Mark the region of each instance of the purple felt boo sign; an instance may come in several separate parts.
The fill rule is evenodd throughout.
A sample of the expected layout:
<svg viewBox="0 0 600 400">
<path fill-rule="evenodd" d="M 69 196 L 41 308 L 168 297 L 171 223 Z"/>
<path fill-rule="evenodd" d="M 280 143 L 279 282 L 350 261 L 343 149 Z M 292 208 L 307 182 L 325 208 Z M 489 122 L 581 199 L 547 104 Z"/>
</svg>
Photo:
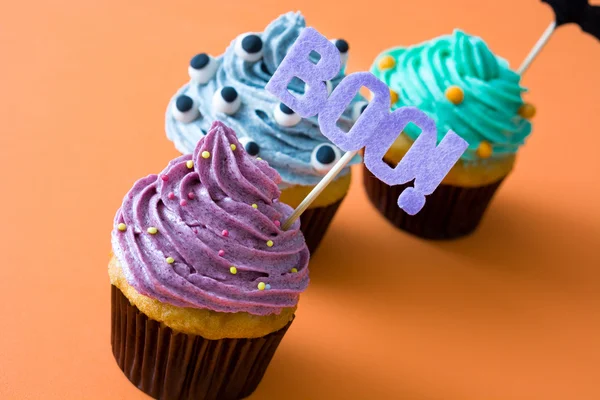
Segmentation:
<svg viewBox="0 0 600 400">
<path fill-rule="evenodd" d="M 305 28 L 267 84 L 266 89 L 295 112 L 305 118 L 317 115 L 322 134 L 344 151 L 355 152 L 365 147 L 364 161 L 367 168 L 379 179 L 389 185 L 400 185 L 414 180 L 414 186 L 404 190 L 398 200 L 398 206 L 411 215 L 418 213 L 425 205 L 425 196 L 433 192 L 468 147 L 468 143 L 450 130 L 437 147 L 437 129 L 434 121 L 415 107 L 401 107 L 389 113 L 390 98 L 389 87 L 369 72 L 358 72 L 346 76 L 329 96 L 325 82 L 334 78 L 340 72 L 340 55 L 334 44 L 312 28 Z M 420 128 L 422 132 L 398 165 L 393 169 L 383 161 L 383 156 L 405 127 L 411 122 Z M 363 85 L 373 93 L 374 97 L 348 133 L 343 131 L 335 124 Z M 298 97 L 289 92 L 288 85 L 294 77 L 304 80 L 306 89 L 304 96 Z M 322 56 L 317 64 L 310 62 L 309 55 L 313 50 Z"/>
</svg>

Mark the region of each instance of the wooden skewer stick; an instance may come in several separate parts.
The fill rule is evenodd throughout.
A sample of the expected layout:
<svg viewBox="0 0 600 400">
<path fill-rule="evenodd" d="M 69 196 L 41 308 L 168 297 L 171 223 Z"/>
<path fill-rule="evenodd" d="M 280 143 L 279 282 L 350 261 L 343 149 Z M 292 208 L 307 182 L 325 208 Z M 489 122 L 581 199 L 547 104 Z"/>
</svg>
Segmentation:
<svg viewBox="0 0 600 400">
<path fill-rule="evenodd" d="M 543 49 L 550 39 L 556 28 L 556 23 L 557 22 L 553 21 L 544 32 L 541 37 L 530 52 L 517 71 L 520 75 L 524 74 L 531 64 Z"/>
<path fill-rule="evenodd" d="M 289 229 L 291 226 L 310 205 L 320 194 L 335 178 L 341 171 L 352 159 L 359 151 L 352 151 L 344 154 L 344 155 L 313 189 L 294 211 L 290 217 L 285 221 L 282 227 L 283 231 Z"/>
</svg>

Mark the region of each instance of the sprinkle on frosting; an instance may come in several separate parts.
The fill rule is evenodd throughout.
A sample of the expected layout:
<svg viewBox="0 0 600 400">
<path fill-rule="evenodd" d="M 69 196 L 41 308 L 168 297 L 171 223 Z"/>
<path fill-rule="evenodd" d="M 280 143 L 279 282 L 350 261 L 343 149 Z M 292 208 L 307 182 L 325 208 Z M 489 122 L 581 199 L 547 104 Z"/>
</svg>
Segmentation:
<svg viewBox="0 0 600 400">
<path fill-rule="evenodd" d="M 267 285 L 263 282 L 259 282 L 257 286 L 259 288 L 257 289 L 261 291 L 265 290 L 266 286 Z"/>
<path fill-rule="evenodd" d="M 389 56 L 382 56 L 378 62 L 378 68 L 381 70 L 385 70 L 390 69 L 394 67 L 396 63 L 393 57 Z"/>
<path fill-rule="evenodd" d="M 158 230 L 156 227 L 148 227 L 147 230 L 148 233 L 152 235 L 153 235 L 157 234 Z"/>
<path fill-rule="evenodd" d="M 169 178 L 168 175 L 164 174 L 166 175 L 162 175 L 161 178 L 163 181 L 168 181 Z"/>
<path fill-rule="evenodd" d="M 218 255 L 222 257 L 223 256 L 225 255 L 225 251 L 221 249 L 221 250 L 218 251 Z"/>
<path fill-rule="evenodd" d="M 518 113 L 521 117 L 527 119 L 531 119 L 535 116 L 536 112 L 536 108 L 532 104 L 526 103 L 519 108 Z"/>
<path fill-rule="evenodd" d="M 480 158 L 485 159 L 486 159 L 492 156 L 493 151 L 492 147 L 490 143 L 486 141 L 482 141 L 479 146 L 477 150 L 477 154 Z"/>
<path fill-rule="evenodd" d="M 188 195 L 187 195 L 190 200 L 195 198 L 195 194 L 193 192 L 189 192 Z"/>
<path fill-rule="evenodd" d="M 119 223 L 117 227 L 118 230 L 121 231 L 126 231 L 127 227 L 125 223 Z"/>
<path fill-rule="evenodd" d="M 298 272 L 297 268 L 292 268 L 291 271 L 293 273 L 297 273 Z"/>
<path fill-rule="evenodd" d="M 230 147 L 232 151 L 235 151 L 237 147 L 235 144 L 231 144 Z"/>
<path fill-rule="evenodd" d="M 280 227 L 281 223 L 279 220 L 274 220 L 274 222 L 275 226 Z"/>
<path fill-rule="evenodd" d="M 229 270 L 231 274 L 235 275 L 236 273 L 237 275 L 237 268 L 235 266 L 231 266 Z"/>
<path fill-rule="evenodd" d="M 188 203 L 187 200 L 183 199 L 180 201 L 180 205 L 183 206 L 187 206 Z"/>
<path fill-rule="evenodd" d="M 326 172 L 315 169 L 311 163 L 311 153 L 321 143 L 331 143 L 321 134 L 317 117 L 305 118 L 292 126 L 279 125 L 272 111 L 281 104 L 276 98 L 266 91 L 265 87 L 306 25 L 305 18 L 299 13 L 291 12 L 282 15 L 271 23 L 263 32 L 238 35 L 222 55 L 215 57 L 216 72 L 209 81 L 200 83 L 193 78 L 174 95 L 167 110 L 166 121 L 167 136 L 182 154 L 192 154 L 198 140 L 205 135 L 213 121 L 219 120 L 235 129 L 242 143 L 246 140 L 252 140 L 260 150 L 260 157 L 268 161 L 271 167 L 277 170 L 282 178 L 280 189 L 295 185 L 311 186 L 317 184 Z M 189 97 L 193 103 L 192 110 L 202 117 L 178 119 L 175 103 L 181 95 Z M 357 94 L 338 121 L 341 128 L 348 132 L 354 122 L 352 115 L 354 103 L 365 100 Z M 299 96 L 304 95 L 305 85 L 298 79 L 293 79 L 289 89 Z M 338 75 L 331 80 L 331 87 L 335 88 L 343 80 L 345 67 L 342 67 Z M 345 167 L 338 177 L 346 176 L 350 169 Z M 361 162 L 358 155 L 350 164 Z"/>
<path fill-rule="evenodd" d="M 207 309 L 218 312 L 246 312 L 256 315 L 278 314 L 285 308 L 296 306 L 300 294 L 308 284 L 308 268 L 309 253 L 297 220 L 289 230 L 277 232 L 278 245 L 269 251 L 265 251 L 265 244 L 273 233 L 273 220 L 286 220 L 293 212 L 292 208 L 278 201 L 280 177 L 267 163 L 256 163 L 240 144 L 233 131 L 222 123 L 217 122 L 198 143 L 193 155 L 184 155 L 175 159 L 158 175 L 151 175 L 137 181 L 126 196 L 115 218 L 115 226 L 122 222 L 132 227 L 156 227 L 161 233 L 153 237 L 138 234 L 133 228 L 121 233 L 115 229 L 112 234 L 113 249 L 127 281 L 138 293 L 174 306 Z M 170 192 L 176 193 L 179 198 L 190 192 L 196 193 L 195 200 L 183 207 L 178 202 L 167 199 Z M 212 163 L 202 162 L 202 151 L 211 152 Z M 269 290 L 257 290 L 258 282 L 268 283 L 273 287 Z M 187 168 L 187 160 L 194 160 L 194 169 Z M 229 148 L 233 142 L 239 148 L 234 153 Z M 248 204 L 261 204 L 258 210 L 251 209 Z M 289 272 L 293 267 L 298 271 L 293 277 Z M 169 175 L 168 182 L 161 179 L 162 175 Z M 226 257 L 220 256 L 219 248 L 225 252 Z"/>
<path fill-rule="evenodd" d="M 266 243 L 267 246 L 269 247 L 273 247 L 274 244 L 272 240 L 268 240 Z"/>
<path fill-rule="evenodd" d="M 265 287 L 266 290 L 270 290 L 271 289 L 271 285 L 270 284 L 266 284 Z"/>
<path fill-rule="evenodd" d="M 206 151 L 203 151 L 201 154 L 202 158 L 206 159 L 210 158 L 210 152 Z"/>
<path fill-rule="evenodd" d="M 251 205 L 253 207 L 251 208 L 258 209 L 258 205 L 254 203 Z"/>
<path fill-rule="evenodd" d="M 193 160 L 188 160 L 186 163 L 186 165 L 188 169 L 192 169 L 194 167 L 194 163 Z"/>
<path fill-rule="evenodd" d="M 398 102 L 399 98 L 398 92 L 394 91 L 395 90 L 390 89 L 390 105 L 392 106 Z"/>
<path fill-rule="evenodd" d="M 524 112 L 522 95 L 525 90 L 520 84 L 521 76 L 511 69 L 506 61 L 493 53 L 482 39 L 457 30 L 452 33 L 414 46 L 389 49 L 378 57 L 371 69 L 372 73 L 399 94 L 399 101 L 393 105 L 392 110 L 406 106 L 416 106 L 436 121 L 439 143 L 450 129 L 469 143 L 469 149 L 461 156 L 464 162 L 482 160 L 477 151 L 482 141 L 488 142 L 494 150 L 490 158 L 502 158 L 515 154 L 531 132 L 531 123 L 522 115 L 529 115 Z M 403 131 L 411 140 L 415 140 L 421 133 L 416 126 L 409 125 Z M 392 67 L 382 70 L 379 64 L 386 57 L 393 59 Z"/>
<path fill-rule="evenodd" d="M 168 198 L 168 199 L 172 200 L 176 197 L 175 196 L 174 192 L 170 192 L 170 194 L 169 192 L 167 196 Z"/>
<path fill-rule="evenodd" d="M 464 93 L 462 89 L 458 86 L 453 85 L 447 88 L 445 92 L 445 95 L 448 100 L 455 105 L 461 104 L 463 102 L 464 98 Z"/>
</svg>

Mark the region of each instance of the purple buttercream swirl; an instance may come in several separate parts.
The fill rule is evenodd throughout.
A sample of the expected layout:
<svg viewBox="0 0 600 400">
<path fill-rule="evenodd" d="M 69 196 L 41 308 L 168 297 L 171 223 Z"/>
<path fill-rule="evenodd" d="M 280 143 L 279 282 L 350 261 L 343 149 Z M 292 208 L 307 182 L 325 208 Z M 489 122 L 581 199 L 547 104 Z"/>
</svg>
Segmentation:
<svg viewBox="0 0 600 400">
<path fill-rule="evenodd" d="M 181 307 L 204 308 L 219 312 L 246 312 L 258 315 L 279 314 L 283 308 L 296 306 L 301 291 L 307 287 L 309 253 L 297 221 L 289 230 L 284 231 L 278 226 L 293 212 L 290 207 L 277 201 L 280 195 L 278 184 L 281 180 L 279 174 L 264 161 L 251 158 L 238 141 L 234 132 L 220 122 L 215 122 L 206 136 L 199 141 L 193 155 L 182 156 L 170 162 L 166 169 L 158 175 L 151 175 L 136 182 L 125 198 L 115 218 L 115 226 L 112 233 L 113 250 L 120 262 L 127 280 L 139 293 L 166 303 Z M 127 227 L 123 232 L 117 228 L 122 222 Z M 147 228 L 158 228 L 154 235 Z M 265 287 L 264 291 L 258 288 L 261 281 Z"/>
</svg>

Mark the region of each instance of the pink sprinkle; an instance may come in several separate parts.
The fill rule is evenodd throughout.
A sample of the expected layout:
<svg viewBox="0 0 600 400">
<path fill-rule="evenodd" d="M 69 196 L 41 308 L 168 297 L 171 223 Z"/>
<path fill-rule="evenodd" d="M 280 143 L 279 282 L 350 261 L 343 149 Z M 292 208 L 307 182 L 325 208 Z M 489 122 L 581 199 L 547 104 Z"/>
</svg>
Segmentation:
<svg viewBox="0 0 600 400">
<path fill-rule="evenodd" d="M 181 200 L 180 203 L 181 206 L 185 206 L 187 205 L 187 201 L 185 200 Z"/>
<path fill-rule="evenodd" d="M 223 229 L 222 234 L 224 237 L 228 237 L 229 235 L 229 234 L 228 230 L 224 230 Z"/>
<path fill-rule="evenodd" d="M 281 224 L 279 220 L 275 220 L 274 223 L 277 227 L 280 227 Z"/>
<path fill-rule="evenodd" d="M 169 177 L 166 175 L 162 175 L 161 178 L 163 181 L 168 181 Z"/>
<path fill-rule="evenodd" d="M 189 192 L 191 193 L 188 193 L 188 197 L 189 199 L 193 199 L 195 198 L 195 194 L 193 192 Z"/>
<path fill-rule="evenodd" d="M 195 234 L 198 234 L 198 229 L 194 228 L 193 231 Z"/>
<path fill-rule="evenodd" d="M 172 199 L 171 200 L 175 198 L 175 194 L 173 192 L 169 192 L 171 193 L 168 193 L 168 199 Z"/>
<path fill-rule="evenodd" d="M 224 257 L 225 251 L 221 249 L 220 251 L 219 249 L 218 255 L 222 257 L 223 255 Z"/>
</svg>

